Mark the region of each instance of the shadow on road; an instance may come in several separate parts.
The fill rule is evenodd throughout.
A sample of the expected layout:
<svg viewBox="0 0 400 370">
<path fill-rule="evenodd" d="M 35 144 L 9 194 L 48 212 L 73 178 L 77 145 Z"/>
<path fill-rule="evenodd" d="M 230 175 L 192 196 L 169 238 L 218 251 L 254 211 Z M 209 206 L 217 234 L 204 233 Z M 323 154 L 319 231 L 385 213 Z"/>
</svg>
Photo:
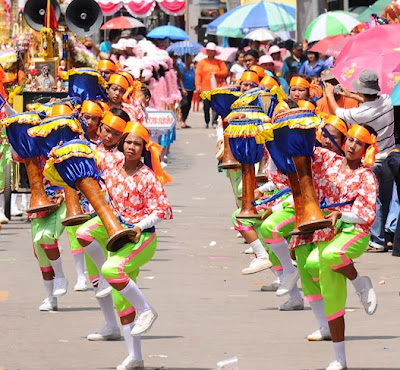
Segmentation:
<svg viewBox="0 0 400 370">
<path fill-rule="evenodd" d="M 346 336 L 346 341 L 351 340 L 385 340 L 396 339 L 400 338 L 399 336 L 381 336 L 377 335 L 379 336 Z M 398 367 L 397 369 L 399 369 Z"/>
<path fill-rule="evenodd" d="M 100 311 L 100 307 L 68 307 L 66 308 L 59 308 L 58 311 L 72 312 L 79 311 Z"/>
<path fill-rule="evenodd" d="M 185 338 L 182 336 L 141 336 L 142 341 L 144 339 L 150 340 L 163 339 L 170 339 Z"/>
</svg>

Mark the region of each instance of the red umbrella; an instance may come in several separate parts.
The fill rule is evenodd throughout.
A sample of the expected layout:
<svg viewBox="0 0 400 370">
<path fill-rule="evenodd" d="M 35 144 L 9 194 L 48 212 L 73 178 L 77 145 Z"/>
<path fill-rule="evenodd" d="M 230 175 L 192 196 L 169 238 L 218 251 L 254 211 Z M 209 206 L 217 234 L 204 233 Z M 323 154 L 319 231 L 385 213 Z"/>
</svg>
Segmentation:
<svg viewBox="0 0 400 370">
<path fill-rule="evenodd" d="M 142 22 L 132 17 L 121 16 L 114 18 L 105 23 L 101 28 L 102 30 L 109 29 L 130 29 L 134 28 L 145 27 L 145 26 Z"/>
<path fill-rule="evenodd" d="M 331 56 L 337 57 L 340 53 L 342 49 L 349 39 L 350 36 L 346 34 L 338 34 L 340 35 L 329 36 L 319 41 L 314 45 L 312 46 L 311 51 L 318 52 L 326 55 Z"/>
<path fill-rule="evenodd" d="M 368 49 L 358 50 L 358 52 L 354 52 L 341 56 L 340 60 L 336 62 L 332 72 L 339 82 L 348 89 L 354 91 L 351 84 L 352 81 L 357 79 L 361 71 L 368 69 L 376 72 L 379 78 L 379 84 L 381 89 L 381 93 L 390 94 L 396 84 L 400 78 L 400 72 L 393 72 L 399 64 L 400 58 L 400 52 L 393 49 L 389 49 L 381 51 L 377 51 L 371 47 Z"/>
</svg>

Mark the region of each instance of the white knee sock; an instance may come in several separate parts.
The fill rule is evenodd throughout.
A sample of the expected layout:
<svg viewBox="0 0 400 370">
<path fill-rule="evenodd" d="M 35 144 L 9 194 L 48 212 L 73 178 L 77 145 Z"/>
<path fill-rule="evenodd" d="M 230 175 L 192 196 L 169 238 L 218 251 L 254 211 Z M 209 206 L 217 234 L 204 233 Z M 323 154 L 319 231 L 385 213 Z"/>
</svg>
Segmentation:
<svg viewBox="0 0 400 370">
<path fill-rule="evenodd" d="M 12 194 L 11 195 L 11 209 L 16 210 L 18 209 L 17 201 L 17 197 L 18 195 L 14 193 Z"/>
<path fill-rule="evenodd" d="M 303 300 L 303 299 L 299 290 L 297 283 L 296 283 L 292 289 L 292 290 L 289 291 L 289 296 L 292 298 L 298 298 L 299 300 Z"/>
<path fill-rule="evenodd" d="M 65 277 L 63 270 L 61 257 L 57 258 L 59 259 L 53 260 L 49 260 L 52 267 L 54 271 L 55 278 L 60 278 Z"/>
<path fill-rule="evenodd" d="M 255 252 L 256 258 L 268 258 L 268 254 L 265 249 L 260 240 L 258 239 L 249 244 L 250 247 L 252 247 L 254 254 Z"/>
<path fill-rule="evenodd" d="M 320 327 L 327 327 L 329 326 L 325 315 L 324 307 L 324 303 L 323 299 L 318 300 L 309 302 L 312 311 L 318 322 Z"/>
<path fill-rule="evenodd" d="M 346 342 L 342 341 L 340 342 L 335 342 L 333 343 L 335 355 L 335 359 L 340 362 L 341 365 L 345 366 L 346 364 L 345 344 L 345 343 Z"/>
<path fill-rule="evenodd" d="M 0 211 L 4 212 L 4 194 L 0 194 Z"/>
<path fill-rule="evenodd" d="M 85 247 L 84 248 L 85 251 L 93 261 L 96 265 L 99 271 L 101 271 L 102 266 L 106 260 L 105 258 L 103 249 L 99 243 L 95 240 L 92 243 Z"/>
<path fill-rule="evenodd" d="M 119 292 L 135 307 L 137 313 L 140 312 L 146 311 L 151 309 L 150 305 L 147 302 L 143 294 L 133 280 L 130 279 L 130 280 L 127 286 Z"/>
<path fill-rule="evenodd" d="M 51 298 L 53 297 L 53 293 L 54 281 L 53 279 L 51 280 L 43 280 L 44 284 L 47 294 L 47 298 Z"/>
<path fill-rule="evenodd" d="M 85 277 L 85 273 L 84 275 L 85 268 L 85 264 L 84 253 L 80 253 L 78 254 L 74 254 L 73 256 L 75 264 L 75 267 L 78 279 L 82 278 L 83 280 Z"/>
<path fill-rule="evenodd" d="M 273 244 L 268 244 L 268 245 L 275 254 L 281 263 L 283 270 L 283 274 L 288 274 L 293 272 L 294 271 L 294 267 L 292 263 L 292 260 L 290 256 L 288 243 L 285 241 L 282 242 Z"/>
<path fill-rule="evenodd" d="M 354 280 L 350 280 L 352 283 L 356 291 L 357 292 L 361 292 L 364 288 L 364 282 L 359 274 L 357 274 L 356 278 Z"/>
<path fill-rule="evenodd" d="M 22 192 L 21 201 L 21 209 L 25 210 L 28 209 L 29 205 L 29 200 L 27 194 L 23 193 Z"/>
<path fill-rule="evenodd" d="M 108 326 L 114 328 L 118 328 L 118 325 L 114 311 L 114 306 L 113 299 L 111 294 L 110 294 L 105 297 L 101 298 L 97 298 L 100 307 L 106 322 Z M 95 293 L 97 289 L 96 287 L 95 291 Z"/>
<path fill-rule="evenodd" d="M 141 351 L 141 337 L 139 336 L 132 336 L 131 333 L 132 327 L 132 323 L 130 324 L 122 325 L 122 328 L 123 334 L 128 351 L 129 355 L 134 357 L 137 360 L 141 360 L 143 359 Z"/>
</svg>

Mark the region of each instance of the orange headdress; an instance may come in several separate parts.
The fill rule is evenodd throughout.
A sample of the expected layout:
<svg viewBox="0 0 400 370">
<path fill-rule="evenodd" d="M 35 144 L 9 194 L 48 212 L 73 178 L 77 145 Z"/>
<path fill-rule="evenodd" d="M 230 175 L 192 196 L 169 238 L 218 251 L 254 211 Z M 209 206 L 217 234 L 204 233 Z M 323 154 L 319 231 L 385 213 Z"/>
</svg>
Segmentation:
<svg viewBox="0 0 400 370">
<path fill-rule="evenodd" d="M 85 100 L 82 105 L 81 112 L 82 113 L 86 113 L 91 114 L 97 117 L 102 117 L 104 112 L 103 108 L 97 103 L 94 102 L 89 100 Z"/>
<path fill-rule="evenodd" d="M 68 105 L 64 104 L 56 104 L 52 107 L 50 116 L 54 117 L 57 116 L 62 116 L 69 115 L 73 113 L 73 109 Z"/>
<path fill-rule="evenodd" d="M 133 90 L 133 88 L 128 79 L 128 78 L 121 74 L 112 74 L 108 82 L 110 86 L 111 85 L 114 84 L 119 86 L 125 89 L 126 91 L 123 96 L 123 100 L 126 104 L 130 102 L 129 97 Z"/>
<path fill-rule="evenodd" d="M 348 130 L 347 126 L 345 122 L 335 115 L 331 115 L 325 120 L 325 124 L 328 124 L 333 126 L 345 136 L 348 136 Z"/>
<path fill-rule="evenodd" d="M 261 68 L 263 67 L 256 65 L 254 65 L 250 67 L 249 70 L 256 72 L 260 80 L 264 78 L 265 74 L 264 68 Z"/>
<path fill-rule="evenodd" d="M 309 94 L 311 98 L 315 97 L 321 97 L 322 95 L 322 88 L 314 79 L 311 83 L 304 78 L 300 76 L 293 76 L 290 82 L 290 87 L 294 86 L 298 86 L 303 87 L 309 89 Z"/>
<path fill-rule="evenodd" d="M 316 107 L 315 106 L 312 102 L 305 100 L 299 100 L 297 103 L 298 107 L 300 108 L 304 108 L 310 110 L 315 111 Z"/>
<path fill-rule="evenodd" d="M 103 69 L 107 69 L 113 72 L 117 73 L 118 71 L 118 66 L 112 61 L 103 59 L 98 62 L 97 69 L 99 71 Z"/>
<path fill-rule="evenodd" d="M 279 83 L 272 77 L 268 75 L 265 75 L 263 79 L 261 80 L 260 85 L 267 87 L 269 89 L 270 89 L 275 86 L 278 87 L 280 87 Z"/>
<path fill-rule="evenodd" d="M 364 165 L 370 167 L 375 164 L 375 155 L 380 152 L 377 143 L 377 139 L 375 135 L 370 133 L 365 127 L 355 124 L 348 131 L 348 136 L 352 136 L 365 143 L 370 145 L 369 146 L 366 151 L 364 161 Z"/>
<path fill-rule="evenodd" d="M 137 122 L 128 122 L 124 131 L 124 134 L 128 134 L 131 133 L 143 139 L 146 144 L 145 147 L 150 153 L 151 159 L 151 167 L 159 181 L 164 185 L 167 183 L 172 182 L 172 178 L 162 169 L 159 157 L 163 148 L 160 145 L 150 141 L 150 136 L 149 132 L 141 123 Z"/>
<path fill-rule="evenodd" d="M 258 74 L 254 71 L 244 71 L 240 79 L 239 83 L 241 83 L 244 81 L 249 81 L 257 85 L 259 84 L 259 79 Z"/>
<path fill-rule="evenodd" d="M 101 121 L 103 125 L 104 124 L 122 133 L 123 133 L 127 125 L 127 122 L 121 118 L 115 115 L 109 111 L 108 111 L 106 112 L 105 112 Z"/>
</svg>

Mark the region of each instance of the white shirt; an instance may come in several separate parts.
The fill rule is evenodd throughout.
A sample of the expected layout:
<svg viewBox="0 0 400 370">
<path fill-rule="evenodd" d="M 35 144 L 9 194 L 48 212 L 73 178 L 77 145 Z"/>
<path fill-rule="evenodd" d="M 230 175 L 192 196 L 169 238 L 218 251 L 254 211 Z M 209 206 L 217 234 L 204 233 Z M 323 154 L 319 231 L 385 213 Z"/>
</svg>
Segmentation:
<svg viewBox="0 0 400 370">
<path fill-rule="evenodd" d="M 383 94 L 374 101 L 368 101 L 359 105 L 359 107 L 350 109 L 338 108 L 336 111 L 336 115 L 350 125 L 355 124 L 366 124 L 374 128 L 377 133 L 377 143 L 379 148 L 379 152 L 376 156 L 376 160 L 381 160 L 386 158 L 389 151 L 395 148 L 394 127 L 394 113 L 390 95 Z"/>
<path fill-rule="evenodd" d="M 243 73 L 246 69 L 246 67 L 242 66 L 241 66 L 238 64 L 234 64 L 230 69 L 230 73 L 234 73 L 235 75 L 235 79 L 238 80 L 240 79 Z"/>
</svg>

